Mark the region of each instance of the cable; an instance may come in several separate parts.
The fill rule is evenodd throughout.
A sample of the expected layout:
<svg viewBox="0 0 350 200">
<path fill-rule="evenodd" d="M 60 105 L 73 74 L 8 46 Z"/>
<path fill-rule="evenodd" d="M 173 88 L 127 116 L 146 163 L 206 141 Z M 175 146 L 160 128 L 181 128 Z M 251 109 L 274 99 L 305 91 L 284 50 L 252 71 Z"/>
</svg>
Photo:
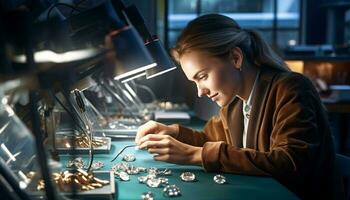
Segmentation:
<svg viewBox="0 0 350 200">
<path fill-rule="evenodd" d="M 52 93 L 52 91 L 50 91 L 51 94 L 55 99 L 68 114 L 72 119 L 78 127 L 80 130 L 80 131 L 84 132 L 84 130 L 81 126 L 76 120 L 74 116 L 69 110 L 57 96 Z"/>
</svg>

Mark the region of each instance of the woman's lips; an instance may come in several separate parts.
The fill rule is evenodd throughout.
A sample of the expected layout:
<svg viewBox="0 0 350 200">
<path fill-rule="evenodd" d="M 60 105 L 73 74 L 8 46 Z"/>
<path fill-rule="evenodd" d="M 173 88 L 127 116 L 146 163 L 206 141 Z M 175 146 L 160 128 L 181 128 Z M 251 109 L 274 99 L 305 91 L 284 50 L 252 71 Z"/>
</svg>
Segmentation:
<svg viewBox="0 0 350 200">
<path fill-rule="evenodd" d="M 220 93 L 217 93 L 209 97 L 212 101 L 216 101 L 218 98 L 218 94 Z"/>
</svg>

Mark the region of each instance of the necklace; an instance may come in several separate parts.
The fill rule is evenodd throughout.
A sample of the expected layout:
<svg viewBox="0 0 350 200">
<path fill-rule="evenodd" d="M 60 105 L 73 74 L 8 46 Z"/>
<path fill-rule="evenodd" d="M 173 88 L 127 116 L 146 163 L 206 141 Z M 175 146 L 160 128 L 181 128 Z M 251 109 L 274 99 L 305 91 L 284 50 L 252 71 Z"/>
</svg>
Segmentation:
<svg viewBox="0 0 350 200">
<path fill-rule="evenodd" d="M 250 117 L 251 106 L 252 107 L 250 104 L 251 104 L 251 100 L 252 96 L 255 91 L 255 89 L 257 82 L 258 76 L 259 78 L 260 71 L 258 71 L 257 75 L 256 75 L 252 90 L 246 103 L 244 103 L 243 111 L 244 111 L 246 118 L 249 119 Z"/>
<path fill-rule="evenodd" d="M 244 107 L 244 111 L 248 113 L 249 111 L 250 113 L 251 105 L 250 107 L 247 103 Z"/>
</svg>

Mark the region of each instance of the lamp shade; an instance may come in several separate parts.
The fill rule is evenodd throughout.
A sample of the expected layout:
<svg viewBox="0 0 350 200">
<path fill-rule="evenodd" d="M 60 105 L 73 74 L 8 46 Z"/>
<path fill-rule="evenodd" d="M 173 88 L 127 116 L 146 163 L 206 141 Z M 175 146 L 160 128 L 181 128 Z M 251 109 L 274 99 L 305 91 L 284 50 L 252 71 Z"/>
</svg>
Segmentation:
<svg viewBox="0 0 350 200">
<path fill-rule="evenodd" d="M 146 72 L 144 71 L 136 74 L 134 74 L 131 76 L 126 77 L 126 78 L 120 79 L 118 80 L 122 83 L 126 83 L 130 81 L 135 80 L 135 79 L 143 77 L 143 79 L 146 75 Z"/>
<path fill-rule="evenodd" d="M 115 80 L 119 80 L 124 79 L 130 76 L 141 73 L 148 69 L 154 68 L 157 64 L 147 50 L 142 40 L 139 36 L 135 29 L 131 26 L 126 26 L 118 30 L 112 32 L 107 36 L 106 41 L 106 45 L 107 49 L 111 44 L 113 50 L 107 54 L 111 54 L 108 57 L 110 62 L 108 68 L 107 76 L 112 76 Z"/>
<path fill-rule="evenodd" d="M 145 45 L 151 54 L 153 58 L 157 63 L 157 66 L 146 70 L 146 78 L 149 79 L 159 75 L 163 74 L 172 70 L 176 69 L 176 67 L 170 58 L 167 52 L 159 39 L 156 38 L 150 42 L 146 43 Z"/>
</svg>

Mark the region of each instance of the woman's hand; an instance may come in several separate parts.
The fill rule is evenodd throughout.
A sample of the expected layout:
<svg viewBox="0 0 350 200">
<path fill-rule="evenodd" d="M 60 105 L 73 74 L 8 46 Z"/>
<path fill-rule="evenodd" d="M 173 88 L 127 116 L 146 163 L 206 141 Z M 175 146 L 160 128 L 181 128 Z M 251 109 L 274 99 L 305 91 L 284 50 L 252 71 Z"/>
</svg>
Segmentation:
<svg viewBox="0 0 350 200">
<path fill-rule="evenodd" d="M 154 157 L 155 160 L 162 161 L 179 164 L 202 165 L 202 156 L 201 158 L 202 151 L 202 147 L 197 147 L 186 144 L 179 141 L 175 139 L 171 136 L 162 134 L 148 134 L 143 137 L 139 139 L 139 149 L 147 149 L 150 153 L 155 154 Z"/>
<path fill-rule="evenodd" d="M 164 125 L 164 124 L 153 121 L 150 121 L 142 125 L 138 128 L 137 134 L 135 139 L 135 143 L 138 145 L 140 145 L 140 139 L 145 136 L 149 134 L 153 134 L 166 135 L 173 136 L 171 137 L 176 138 L 178 135 L 179 130 L 177 125 Z"/>
</svg>

